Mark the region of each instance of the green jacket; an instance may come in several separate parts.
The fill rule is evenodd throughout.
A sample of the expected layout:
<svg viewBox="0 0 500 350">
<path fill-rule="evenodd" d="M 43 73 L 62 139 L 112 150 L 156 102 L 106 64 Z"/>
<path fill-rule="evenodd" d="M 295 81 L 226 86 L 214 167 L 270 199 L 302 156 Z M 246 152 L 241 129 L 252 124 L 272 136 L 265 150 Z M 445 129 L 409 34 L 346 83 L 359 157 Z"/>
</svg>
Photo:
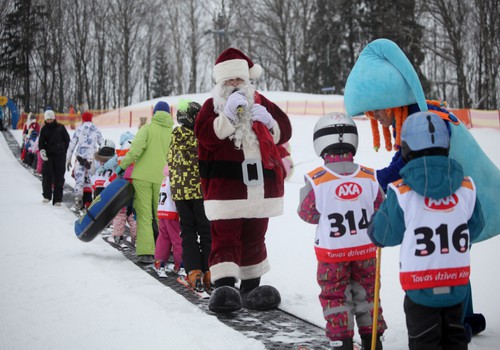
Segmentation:
<svg viewBox="0 0 500 350">
<path fill-rule="evenodd" d="M 166 156 L 170 146 L 173 123 L 172 117 L 169 113 L 162 111 L 157 111 L 154 115 L 150 124 L 145 125 L 140 128 L 132 142 L 130 149 L 120 164 L 120 168 L 125 169 L 135 162 L 131 178 L 158 184 L 161 184 L 164 178 L 163 171 L 166 164 Z"/>
<path fill-rule="evenodd" d="M 175 128 L 172 134 L 172 141 L 167 159 L 169 167 L 172 200 L 185 200 L 202 199 L 200 176 L 198 162 L 198 152 L 197 154 L 198 145 L 197 140 L 194 134 L 194 131 L 181 125 Z"/>
</svg>

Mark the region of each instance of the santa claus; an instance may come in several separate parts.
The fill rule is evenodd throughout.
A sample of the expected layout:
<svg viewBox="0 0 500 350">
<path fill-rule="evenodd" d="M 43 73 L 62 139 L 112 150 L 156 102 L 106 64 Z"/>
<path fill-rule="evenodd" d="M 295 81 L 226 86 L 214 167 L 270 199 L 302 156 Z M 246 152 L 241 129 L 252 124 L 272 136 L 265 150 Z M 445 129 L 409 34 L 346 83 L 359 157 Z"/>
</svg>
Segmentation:
<svg viewBox="0 0 500 350">
<path fill-rule="evenodd" d="M 259 77 L 263 68 L 253 62 L 238 49 L 230 48 L 223 52 L 215 62 L 213 73 L 216 84 L 212 92 L 212 97 L 205 102 L 196 120 L 195 133 L 199 142 L 199 164 L 206 216 L 211 221 L 212 247 L 209 264 L 215 289 L 210 298 L 209 309 L 215 312 L 234 312 L 244 306 L 252 309 L 263 310 L 275 307 L 281 302 L 279 292 L 272 286 L 260 286 L 260 277 L 269 270 L 265 240 L 269 217 L 281 215 L 283 210 L 284 180 L 285 172 L 278 147 L 291 138 L 291 124 L 286 114 L 276 105 L 257 92 L 251 80 Z M 239 290 L 233 287 L 241 279 Z"/>
</svg>

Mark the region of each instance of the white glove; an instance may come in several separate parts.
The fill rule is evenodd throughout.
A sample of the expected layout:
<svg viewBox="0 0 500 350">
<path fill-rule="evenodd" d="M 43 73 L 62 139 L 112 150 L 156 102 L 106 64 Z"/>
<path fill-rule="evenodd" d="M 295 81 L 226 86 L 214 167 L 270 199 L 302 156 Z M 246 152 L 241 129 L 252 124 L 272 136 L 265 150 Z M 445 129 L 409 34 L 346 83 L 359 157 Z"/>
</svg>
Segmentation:
<svg viewBox="0 0 500 350">
<path fill-rule="evenodd" d="M 270 113 L 267 111 L 265 107 L 259 104 L 254 104 L 252 107 L 251 112 L 251 116 L 252 114 L 251 120 L 255 122 L 260 122 L 264 124 L 268 129 L 271 129 L 274 125 L 274 120 Z"/>
<path fill-rule="evenodd" d="M 238 112 L 238 108 L 245 108 L 248 106 L 248 102 L 243 91 L 236 91 L 229 96 L 226 102 L 226 104 L 224 108 L 224 113 L 229 120 L 234 121 L 236 118 Z"/>
<path fill-rule="evenodd" d="M 46 150 L 45 149 L 41 149 L 43 150 L 40 150 L 40 155 L 43 161 L 48 161 L 48 158 L 46 154 Z"/>
</svg>

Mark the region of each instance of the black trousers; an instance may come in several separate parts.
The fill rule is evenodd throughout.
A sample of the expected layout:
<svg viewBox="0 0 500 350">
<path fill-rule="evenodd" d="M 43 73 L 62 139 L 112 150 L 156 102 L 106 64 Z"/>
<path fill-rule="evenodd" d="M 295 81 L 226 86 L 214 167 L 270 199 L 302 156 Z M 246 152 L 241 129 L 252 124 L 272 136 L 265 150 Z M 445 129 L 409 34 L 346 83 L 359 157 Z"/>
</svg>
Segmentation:
<svg viewBox="0 0 500 350">
<path fill-rule="evenodd" d="M 44 161 L 42 169 L 42 191 L 43 197 L 50 200 L 54 203 L 62 202 L 63 196 L 63 188 L 65 180 L 64 181 L 65 168 L 66 156 L 67 155 L 63 154 L 58 156 L 52 156 L 46 161 Z"/>
<path fill-rule="evenodd" d="M 462 321 L 462 312 L 463 304 L 459 304 L 449 307 L 434 308 L 421 305 L 415 303 L 407 296 L 405 296 L 404 307 L 408 332 L 409 346 L 409 350 L 466 350 L 467 346 L 466 333 Z"/>
<path fill-rule="evenodd" d="M 203 199 L 198 199 L 194 200 L 187 200 L 175 201 L 176 206 L 180 219 L 182 246 L 183 250 L 182 255 L 183 264 L 187 272 L 194 270 L 201 270 L 203 273 L 209 270 L 208 260 L 210 255 L 212 241 L 210 227 L 210 223 L 206 216 L 204 209 Z"/>
</svg>

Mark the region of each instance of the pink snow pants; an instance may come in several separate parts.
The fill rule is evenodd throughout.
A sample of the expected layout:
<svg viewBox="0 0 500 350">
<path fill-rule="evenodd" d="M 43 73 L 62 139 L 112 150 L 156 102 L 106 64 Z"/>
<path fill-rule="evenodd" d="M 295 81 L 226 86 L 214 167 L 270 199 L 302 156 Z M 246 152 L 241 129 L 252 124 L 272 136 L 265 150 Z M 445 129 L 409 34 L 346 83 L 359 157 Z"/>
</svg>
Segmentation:
<svg viewBox="0 0 500 350">
<path fill-rule="evenodd" d="M 167 262 L 169 258 L 171 250 L 173 255 L 175 265 L 180 266 L 182 259 L 182 240 L 180 234 L 181 230 L 179 220 L 163 219 L 159 219 L 159 234 L 156 242 L 154 258 L 163 262 Z"/>
<path fill-rule="evenodd" d="M 376 258 L 357 261 L 332 263 L 318 262 L 317 277 L 318 284 L 321 288 L 319 299 L 323 309 L 324 318 L 327 322 L 326 329 L 326 335 L 331 340 L 339 340 L 347 338 L 352 338 L 354 335 L 354 316 L 356 317 L 356 321 L 360 334 L 371 334 L 373 317 L 376 264 Z M 387 327 L 382 315 L 382 309 L 379 307 L 378 334 L 382 334 Z"/>
<path fill-rule="evenodd" d="M 125 229 L 126 223 L 128 222 L 130 230 L 131 237 L 135 240 L 137 233 L 137 225 L 136 221 L 131 213 L 127 218 L 127 207 L 123 207 L 113 220 L 113 230 L 112 235 L 113 237 L 118 236 L 123 236 Z"/>
</svg>

